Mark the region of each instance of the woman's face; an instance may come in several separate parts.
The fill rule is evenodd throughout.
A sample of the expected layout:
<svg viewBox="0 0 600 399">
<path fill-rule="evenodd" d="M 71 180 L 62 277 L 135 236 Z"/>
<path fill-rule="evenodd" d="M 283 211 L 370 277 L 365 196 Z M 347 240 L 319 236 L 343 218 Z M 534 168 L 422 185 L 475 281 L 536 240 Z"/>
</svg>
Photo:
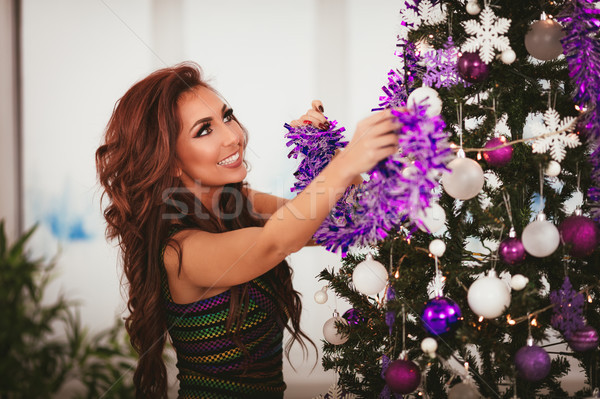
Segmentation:
<svg viewBox="0 0 600 399">
<path fill-rule="evenodd" d="M 178 102 L 178 110 L 182 126 L 176 145 L 176 152 L 178 159 L 178 172 L 183 184 L 198 195 L 205 192 L 209 194 L 214 188 L 219 188 L 229 183 L 241 182 L 246 176 L 247 172 L 243 162 L 244 150 L 244 133 L 241 127 L 234 118 L 232 109 L 226 104 L 210 89 L 203 87 L 196 87 L 181 96 Z"/>
</svg>

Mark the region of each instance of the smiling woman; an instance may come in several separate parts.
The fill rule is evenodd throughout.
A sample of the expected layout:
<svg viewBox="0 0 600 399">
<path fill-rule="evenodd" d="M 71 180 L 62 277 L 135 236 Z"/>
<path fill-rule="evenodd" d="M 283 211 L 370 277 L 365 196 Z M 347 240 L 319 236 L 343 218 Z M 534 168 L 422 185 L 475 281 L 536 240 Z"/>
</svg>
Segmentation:
<svg viewBox="0 0 600 399">
<path fill-rule="evenodd" d="M 161 356 L 168 333 L 177 353 L 181 398 L 282 398 L 286 387 L 282 374 L 283 332 L 286 328 L 292 336 L 285 349 L 288 356 L 291 344 L 296 340 L 306 349 L 303 338 L 311 342 L 300 328 L 301 302 L 292 285 L 291 270 L 284 258 L 309 243 L 313 234 L 354 179 L 397 150 L 397 123 L 389 111 L 376 112 L 358 124 L 352 141 L 295 199 L 287 201 L 248 189 L 245 184 L 246 168 L 243 159 L 248 140 L 246 132 L 224 100 L 202 80 L 198 66 L 190 62 L 157 71 L 136 84 L 119 100 L 107 127 L 104 142 L 95 153 L 99 179 L 108 200 L 104 213 L 107 223 L 107 236 L 119 242 L 125 275 L 129 284 L 127 328 L 133 345 L 140 355 L 134 378 L 138 398 L 165 398 L 167 393 L 166 370 Z M 293 123 L 326 124 L 322 105 L 316 100 L 309 111 Z"/>
</svg>

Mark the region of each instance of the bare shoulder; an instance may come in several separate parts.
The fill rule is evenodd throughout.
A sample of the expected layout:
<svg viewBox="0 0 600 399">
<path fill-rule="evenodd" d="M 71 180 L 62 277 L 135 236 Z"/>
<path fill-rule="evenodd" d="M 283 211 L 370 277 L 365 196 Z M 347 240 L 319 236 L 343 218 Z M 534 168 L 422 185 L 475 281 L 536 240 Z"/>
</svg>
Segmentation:
<svg viewBox="0 0 600 399">
<path fill-rule="evenodd" d="M 281 262 L 287 255 L 278 248 L 276 237 L 270 237 L 262 227 L 249 227 L 221 233 L 211 233 L 195 229 L 183 230 L 173 235 L 171 242 L 165 249 L 164 256 L 164 263 L 168 273 L 170 282 L 176 277 L 186 283 L 198 288 L 222 289 L 247 282 L 263 274 Z"/>
</svg>

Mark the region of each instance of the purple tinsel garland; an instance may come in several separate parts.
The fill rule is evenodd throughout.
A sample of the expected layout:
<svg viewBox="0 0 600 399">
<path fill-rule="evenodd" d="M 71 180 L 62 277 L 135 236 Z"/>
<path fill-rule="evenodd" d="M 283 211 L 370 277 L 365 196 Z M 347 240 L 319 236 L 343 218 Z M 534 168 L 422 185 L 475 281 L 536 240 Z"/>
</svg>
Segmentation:
<svg viewBox="0 0 600 399">
<path fill-rule="evenodd" d="M 600 110 L 598 106 L 600 102 L 600 9 L 595 7 L 597 0 L 571 0 L 556 18 L 563 26 L 565 37 L 561 40 L 569 69 L 569 75 L 575 88 L 573 95 L 574 102 L 587 110 L 580 118 L 581 124 L 587 132 L 587 141 L 593 151 L 590 156 L 590 161 L 592 165 L 592 186 L 589 190 L 588 195 L 592 209 L 592 216 L 600 222 Z"/>
<path fill-rule="evenodd" d="M 551 325 L 558 330 L 569 340 L 572 334 L 584 326 L 583 311 L 584 299 L 582 294 L 575 291 L 572 286 L 568 277 L 565 278 L 560 290 L 550 292 L 550 300 L 553 305 L 554 314 L 551 318 Z"/>
<path fill-rule="evenodd" d="M 379 107 L 371 109 L 374 111 L 390 108 L 400 108 L 406 106 L 409 94 L 414 90 L 414 83 L 415 77 L 423 73 L 424 68 L 418 65 L 421 60 L 417 53 L 417 49 L 414 43 L 408 43 L 404 41 L 400 41 L 397 45 L 402 51 L 395 51 L 395 55 L 402 59 L 402 66 L 403 72 L 391 69 L 388 73 L 388 85 L 381 87 L 385 94 L 379 97 Z"/>
<path fill-rule="evenodd" d="M 347 145 L 348 141 L 342 141 L 345 128 L 343 127 L 336 129 L 337 121 L 331 119 L 328 130 L 320 130 L 309 124 L 293 127 L 288 124 L 283 125 L 289 132 L 284 136 L 290 140 L 285 145 L 289 147 L 294 145 L 287 157 L 297 159 L 299 155 L 303 156 L 300 164 L 294 175 L 297 181 L 291 191 L 301 191 L 324 169 L 334 156 L 337 150 L 343 148 Z"/>
<path fill-rule="evenodd" d="M 332 213 L 333 217 L 326 219 L 314 235 L 314 240 L 334 252 L 341 247 L 343 255 L 351 245 L 367 246 L 385 238 L 390 230 L 399 228 L 409 219 L 414 222 L 419 220 L 419 215 L 430 205 L 431 201 L 436 195 L 432 190 L 438 185 L 437 178 L 442 171 L 447 170 L 445 164 L 451 154 L 448 141 L 448 134 L 444 132 L 445 124 L 439 116 L 427 117 L 425 106 L 417 106 L 416 109 L 401 112 L 396 110 L 391 110 L 403 126 L 399 132 L 399 146 L 402 151 L 377 164 L 370 173 L 370 180 L 361 187 L 356 194 L 358 201 L 354 206 L 341 201 Z"/>
</svg>

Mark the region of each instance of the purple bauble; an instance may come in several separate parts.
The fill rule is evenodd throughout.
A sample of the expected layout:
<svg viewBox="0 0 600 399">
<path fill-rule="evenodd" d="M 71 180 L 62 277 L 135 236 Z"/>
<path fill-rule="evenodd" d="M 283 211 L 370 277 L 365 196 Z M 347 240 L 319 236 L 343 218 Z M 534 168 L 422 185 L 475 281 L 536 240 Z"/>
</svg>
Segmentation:
<svg viewBox="0 0 600 399">
<path fill-rule="evenodd" d="M 497 167 L 501 167 L 507 165 L 511 159 L 513 150 L 511 145 L 491 151 L 483 151 L 483 157 L 489 165 Z M 506 140 L 503 135 L 502 137 L 493 138 L 485 144 L 484 148 L 494 148 L 506 144 Z"/>
<path fill-rule="evenodd" d="M 544 378 L 549 374 L 551 366 L 551 359 L 547 352 L 541 347 L 534 345 L 527 345 L 518 350 L 515 356 L 515 363 L 519 376 L 524 379 L 531 382 L 539 381 Z"/>
<path fill-rule="evenodd" d="M 460 76 L 464 79 L 469 82 L 474 83 L 480 82 L 486 79 L 489 73 L 489 69 L 488 65 L 483 62 L 477 53 L 465 52 L 459 57 L 457 64 L 457 68 Z"/>
<path fill-rule="evenodd" d="M 575 351 L 579 352 L 583 352 L 594 349 L 598 348 L 599 339 L 598 332 L 592 327 L 587 325 L 573 333 L 568 341 L 570 347 Z"/>
<path fill-rule="evenodd" d="M 461 318 L 461 311 L 458 305 L 451 299 L 444 297 L 436 297 L 427 302 L 424 307 L 421 315 L 425 329 L 430 333 L 434 335 L 439 335 L 451 331 L 456 325 Z"/>
<path fill-rule="evenodd" d="M 506 263 L 510 265 L 516 265 L 520 263 L 525 260 L 526 256 L 526 252 L 524 247 L 520 239 L 516 237 L 508 237 L 501 242 L 499 246 L 499 255 L 501 260 Z"/>
<path fill-rule="evenodd" d="M 364 323 L 365 319 L 357 309 L 351 308 L 346 311 L 342 316 L 343 318 L 347 320 L 348 324 L 352 327 L 354 325 L 356 325 Z"/>
<path fill-rule="evenodd" d="M 576 257 L 585 257 L 590 255 L 598 245 L 600 237 L 600 232 L 597 225 L 592 219 L 578 215 L 573 215 L 564 220 L 559 227 L 559 231 L 563 242 L 569 249 L 569 254 Z"/>
<path fill-rule="evenodd" d="M 396 360 L 390 363 L 385 373 L 385 380 L 390 389 L 395 393 L 404 394 L 408 394 L 414 391 L 419 386 L 421 378 L 421 372 L 417 365 L 413 362 L 408 360 L 403 360 Z"/>
</svg>

